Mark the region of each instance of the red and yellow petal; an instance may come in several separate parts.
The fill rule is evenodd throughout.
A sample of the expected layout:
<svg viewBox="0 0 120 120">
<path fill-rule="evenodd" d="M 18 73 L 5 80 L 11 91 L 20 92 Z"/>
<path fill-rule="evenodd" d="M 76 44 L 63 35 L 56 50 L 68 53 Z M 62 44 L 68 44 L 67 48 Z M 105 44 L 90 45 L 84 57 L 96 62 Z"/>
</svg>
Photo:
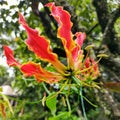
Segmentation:
<svg viewBox="0 0 120 120">
<path fill-rule="evenodd" d="M 90 59 L 88 56 L 85 61 L 85 63 L 84 63 L 86 68 L 89 68 L 91 64 Z"/>
<path fill-rule="evenodd" d="M 97 71 L 98 69 L 98 64 L 94 61 L 96 60 L 92 59 L 91 60 L 93 67 L 94 71 Z"/>
<path fill-rule="evenodd" d="M 7 64 L 10 66 L 20 66 L 20 63 L 15 60 L 13 51 L 7 46 L 5 45 L 3 46 L 4 50 L 4 53 L 6 57 L 7 61 Z"/>
<path fill-rule="evenodd" d="M 72 56 L 71 52 L 72 50 L 75 46 L 75 42 L 73 40 L 73 36 L 71 31 L 72 25 L 72 23 L 70 19 L 71 16 L 70 15 L 67 11 L 63 10 L 64 9 L 60 6 L 55 6 L 54 2 L 52 2 L 47 4 L 46 5 L 46 6 L 51 8 L 51 13 L 54 18 L 55 18 L 59 25 L 58 32 L 58 38 L 60 38 L 63 44 L 64 48 L 65 49 L 68 63 L 68 69 L 69 67 L 73 68 L 74 65 L 73 64 Z"/>
<path fill-rule="evenodd" d="M 58 75 L 60 74 L 54 73 L 47 71 L 40 66 L 40 65 L 33 62 L 29 62 L 24 64 L 20 67 L 20 68 L 24 75 L 27 76 L 34 76 L 38 82 L 40 82 L 44 81 L 51 84 L 52 83 L 57 82 L 61 80 L 62 80 L 62 76 Z"/>
<path fill-rule="evenodd" d="M 94 59 L 91 59 L 92 64 L 93 68 L 93 76 L 96 77 L 100 75 L 99 67 L 97 63 Z"/>
<path fill-rule="evenodd" d="M 85 33 L 79 32 L 78 32 L 74 35 L 76 35 L 76 41 L 75 39 L 76 45 L 73 49 L 72 52 L 72 57 L 75 63 L 78 59 L 79 55 L 82 56 L 80 55 L 84 53 L 82 52 L 81 48 L 86 37 Z"/>
<path fill-rule="evenodd" d="M 72 33 L 71 31 L 72 23 L 70 19 L 70 15 L 67 11 L 63 10 L 64 9 L 60 6 L 55 6 L 54 2 L 53 2 L 46 4 L 46 6 L 51 8 L 51 13 L 52 15 L 56 20 L 59 24 L 58 32 L 58 36 L 62 41 L 63 44 L 66 49 L 71 50 L 74 46 L 74 42 L 72 38 Z"/>
<path fill-rule="evenodd" d="M 38 34 L 38 31 L 29 27 L 24 18 L 22 15 L 22 14 L 19 13 L 19 23 L 21 23 L 25 29 L 28 35 L 28 40 L 27 38 L 26 43 L 29 49 L 34 52 L 37 56 L 38 57 L 43 60 L 45 60 L 53 64 L 59 72 L 60 72 L 64 71 L 65 67 L 58 59 L 58 56 L 54 53 L 52 51 L 50 47 L 50 41 L 48 41 L 45 37 Z"/>
<path fill-rule="evenodd" d="M 83 59 L 84 55 L 82 50 L 81 49 L 81 48 L 86 37 L 85 33 L 79 32 L 78 32 L 74 35 L 76 35 L 76 41 L 75 39 L 76 45 L 73 49 L 71 53 L 72 53 L 72 57 L 74 64 L 74 68 L 75 70 L 79 70 L 80 65 L 81 66 Z"/>
<path fill-rule="evenodd" d="M 97 62 L 95 62 L 92 58 L 88 57 L 85 61 L 84 64 L 86 65 L 84 67 L 86 68 L 83 68 L 87 70 L 84 72 L 85 76 L 89 75 L 87 76 L 93 78 L 91 79 L 96 79 L 100 74 Z"/>
<path fill-rule="evenodd" d="M 74 69 L 75 71 L 79 71 L 80 69 L 83 65 L 82 66 L 83 62 L 82 64 L 84 56 L 83 51 L 84 50 L 82 50 L 77 46 L 73 49 L 72 54 L 72 58 L 74 62 Z"/>
<path fill-rule="evenodd" d="M 19 23 L 21 23 L 26 30 L 26 31 L 28 35 L 28 39 L 26 41 L 27 46 L 28 44 L 29 49 L 33 51 L 37 56 L 44 60 L 51 61 L 49 62 L 53 61 L 56 61 L 57 57 L 57 55 L 52 52 L 50 48 L 50 43 L 44 36 L 40 36 L 37 30 L 30 28 L 25 21 L 24 16 L 23 18 L 22 14 L 19 13 Z"/>
<path fill-rule="evenodd" d="M 76 35 L 76 40 L 75 40 L 77 45 L 81 47 L 82 47 L 83 43 L 86 38 L 86 34 L 81 32 L 78 32 L 74 35 Z"/>
</svg>

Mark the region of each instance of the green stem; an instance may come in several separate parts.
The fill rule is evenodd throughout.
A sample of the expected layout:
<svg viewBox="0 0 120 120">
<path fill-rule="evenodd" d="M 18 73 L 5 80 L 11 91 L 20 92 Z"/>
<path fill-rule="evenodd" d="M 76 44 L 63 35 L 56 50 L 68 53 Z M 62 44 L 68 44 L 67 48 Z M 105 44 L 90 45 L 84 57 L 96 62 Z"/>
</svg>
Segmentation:
<svg viewBox="0 0 120 120">
<path fill-rule="evenodd" d="M 43 81 L 42 84 L 44 88 L 48 95 L 50 94 L 50 91 L 49 91 Z"/>
<path fill-rule="evenodd" d="M 80 88 L 80 92 L 79 90 L 80 94 L 81 104 L 83 112 L 83 113 L 85 120 L 87 120 L 86 111 L 85 110 L 84 101 L 82 95 L 83 97 L 82 92 L 82 85 Z"/>
<path fill-rule="evenodd" d="M 85 120 L 87 120 L 86 112 L 85 109 L 83 97 L 82 92 L 82 86 L 81 81 L 77 78 L 73 76 L 72 77 L 73 79 L 77 84 L 78 85 L 80 86 L 79 96 L 80 94 L 81 103 L 83 114 Z"/>
<path fill-rule="evenodd" d="M 69 96 L 66 96 L 66 100 L 69 112 L 71 115 L 71 108 L 70 103 L 68 97 Z"/>
</svg>

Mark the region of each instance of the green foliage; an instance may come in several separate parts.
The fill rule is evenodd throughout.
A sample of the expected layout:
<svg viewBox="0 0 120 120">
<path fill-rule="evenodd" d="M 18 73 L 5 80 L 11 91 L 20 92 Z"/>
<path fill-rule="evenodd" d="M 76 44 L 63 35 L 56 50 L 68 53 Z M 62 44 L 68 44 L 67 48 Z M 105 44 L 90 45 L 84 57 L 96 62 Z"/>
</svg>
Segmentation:
<svg viewBox="0 0 120 120">
<path fill-rule="evenodd" d="M 57 94 L 53 93 L 49 95 L 46 100 L 46 105 L 50 110 L 53 116 L 54 115 L 55 117 L 56 109 L 56 101 L 57 103 L 56 95 Z"/>
<path fill-rule="evenodd" d="M 0 85 L 1 85 L 5 82 L 10 80 L 10 78 L 8 78 L 9 72 L 8 74 L 7 68 L 1 65 L 0 66 Z"/>
<path fill-rule="evenodd" d="M 80 120 L 82 119 L 75 117 L 77 116 L 72 115 L 71 116 L 69 112 L 60 112 L 57 116 L 51 117 L 47 120 L 62 120 L 60 119 L 65 120 L 69 120 L 67 119 L 72 120 Z"/>
<path fill-rule="evenodd" d="M 120 37 L 120 31 L 119 33 L 120 29 L 120 25 L 119 27 L 120 21 L 120 17 L 116 22 L 114 28 L 115 26 L 116 33 L 117 31 L 117 36 Z"/>
<path fill-rule="evenodd" d="M 14 113 L 10 103 L 7 97 L 8 96 L 6 96 L 0 92 L 0 113 L 4 119 L 8 118 L 6 117 L 7 109 L 13 116 Z"/>
<path fill-rule="evenodd" d="M 7 68 L 1 65 L 0 66 L 0 77 L 5 76 L 7 76 L 8 75 Z"/>
</svg>

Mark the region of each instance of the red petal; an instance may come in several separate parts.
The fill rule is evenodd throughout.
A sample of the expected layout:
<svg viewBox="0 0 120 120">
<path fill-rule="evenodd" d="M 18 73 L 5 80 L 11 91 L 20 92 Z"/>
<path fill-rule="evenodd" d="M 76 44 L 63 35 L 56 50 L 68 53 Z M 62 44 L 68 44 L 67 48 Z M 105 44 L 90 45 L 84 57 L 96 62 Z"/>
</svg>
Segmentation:
<svg viewBox="0 0 120 120">
<path fill-rule="evenodd" d="M 83 59 L 83 57 L 84 55 L 82 50 L 81 49 L 83 42 L 84 41 L 86 37 L 85 33 L 78 32 L 74 35 L 76 35 L 76 41 L 75 39 L 76 45 L 73 49 L 72 52 L 72 58 L 74 62 L 74 65 L 75 69 L 79 69 L 80 65 L 81 67 L 81 63 Z"/>
<path fill-rule="evenodd" d="M 30 62 L 26 63 L 21 66 L 21 70 L 24 74 L 26 76 L 32 76 L 37 73 L 42 74 L 44 73 L 40 65 Z"/>
<path fill-rule="evenodd" d="M 19 15 L 19 21 L 23 26 L 26 30 L 28 34 L 28 40 L 27 38 L 26 43 L 30 49 L 31 50 L 39 57 L 42 59 L 44 59 L 48 61 L 56 61 L 57 57 L 57 55 L 52 52 L 50 48 L 50 44 L 48 40 L 45 40 L 47 39 L 43 36 L 40 36 L 38 33 L 38 31 L 29 27 L 25 21 L 24 17 L 20 14 Z"/>
<path fill-rule="evenodd" d="M 59 6 L 55 6 L 54 2 L 50 2 L 52 3 L 48 3 L 46 6 L 51 8 L 52 15 L 56 20 L 59 24 L 58 35 L 59 38 L 61 38 L 63 44 L 66 50 L 66 47 L 69 51 L 70 50 L 73 48 L 74 44 L 74 42 L 72 38 L 72 33 L 71 31 L 72 23 L 70 19 L 70 15 L 67 11 L 63 10 L 63 8 Z"/>
<path fill-rule="evenodd" d="M 91 63 L 90 62 L 90 58 L 88 57 L 85 61 L 85 67 L 88 68 L 89 68 Z"/>
<path fill-rule="evenodd" d="M 74 65 L 73 64 L 72 56 L 71 52 L 72 50 L 75 46 L 75 42 L 73 40 L 72 36 L 73 36 L 71 31 L 72 23 L 70 19 L 71 16 L 70 15 L 67 11 L 63 10 L 64 9 L 60 6 L 55 6 L 54 2 L 53 2 L 46 4 L 46 6 L 51 8 L 51 11 L 52 15 L 56 20 L 59 24 L 58 32 L 57 36 L 58 34 L 58 36 L 61 40 L 63 44 L 64 48 L 66 52 L 67 59 L 68 65 L 68 69 L 70 66 L 73 70 Z"/>
<path fill-rule="evenodd" d="M 92 79 L 96 79 L 100 74 L 99 70 L 98 65 L 94 60 L 88 57 L 85 61 L 85 67 L 87 68 L 91 68 L 89 69 L 84 73 L 87 74 L 90 76 L 91 76 Z"/>
<path fill-rule="evenodd" d="M 82 65 L 82 62 L 84 57 L 83 50 L 80 49 L 80 46 L 77 46 L 73 49 L 72 54 L 72 58 L 74 62 L 74 69 L 75 71 L 79 71 Z"/>
<path fill-rule="evenodd" d="M 20 63 L 19 63 L 15 60 L 13 51 L 8 47 L 9 46 L 4 45 L 4 53 L 7 59 L 7 64 L 10 66 L 20 66 Z"/>
<path fill-rule="evenodd" d="M 77 45 L 73 50 L 72 53 L 72 57 L 75 63 L 77 61 L 79 48 Z"/>
<path fill-rule="evenodd" d="M 76 39 L 77 46 L 78 44 L 81 48 L 86 37 L 86 34 L 81 32 L 78 32 L 75 34 L 77 38 Z"/>
<path fill-rule="evenodd" d="M 62 80 L 61 76 L 60 76 L 57 74 L 49 72 L 44 69 L 38 64 L 31 62 L 27 62 L 29 63 L 24 64 L 21 66 L 21 70 L 24 74 L 26 76 L 34 76 L 37 80 L 39 82 L 46 81 L 44 82 L 50 83 L 59 82 L 57 81 Z"/>
<path fill-rule="evenodd" d="M 22 14 L 19 13 L 19 21 L 23 26 L 26 30 L 28 35 L 28 40 L 27 38 L 26 43 L 31 51 L 33 51 L 37 56 L 43 60 L 45 60 L 51 63 L 55 66 L 58 71 L 63 71 L 64 67 L 65 68 L 63 64 L 61 63 L 60 62 L 58 59 L 57 55 L 51 51 L 50 47 L 50 43 L 44 36 L 40 36 L 38 33 L 38 31 L 29 27 L 25 21 L 24 16 L 23 18 Z"/>
<path fill-rule="evenodd" d="M 92 64 L 95 72 L 96 71 L 98 70 L 98 65 L 95 61 L 94 59 L 91 59 Z"/>
</svg>

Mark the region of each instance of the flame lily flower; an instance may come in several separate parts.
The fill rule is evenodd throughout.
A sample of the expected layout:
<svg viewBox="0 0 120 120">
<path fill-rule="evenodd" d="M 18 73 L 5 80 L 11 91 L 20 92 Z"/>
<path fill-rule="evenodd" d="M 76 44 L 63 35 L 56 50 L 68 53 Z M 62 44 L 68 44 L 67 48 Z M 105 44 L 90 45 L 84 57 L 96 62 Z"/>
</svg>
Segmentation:
<svg viewBox="0 0 120 120">
<path fill-rule="evenodd" d="M 58 58 L 57 54 L 53 53 L 50 45 L 50 41 L 45 38 L 45 37 L 38 34 L 38 31 L 29 27 L 21 13 L 19 13 L 19 22 L 25 29 L 27 33 L 28 37 L 25 43 L 32 52 L 34 52 L 37 57 L 44 61 L 46 61 L 52 64 L 52 65 L 55 69 L 55 72 L 51 72 L 46 70 L 47 69 L 42 68 L 40 64 L 39 63 L 35 63 L 31 61 L 30 61 L 27 63 L 22 64 L 15 60 L 13 51 L 7 46 L 4 46 L 4 52 L 7 59 L 7 61 L 8 65 L 12 66 L 16 66 L 19 67 L 22 72 L 25 76 L 34 76 L 37 80 L 39 82 L 44 81 L 51 84 L 52 83 L 57 82 L 64 79 L 64 80 L 70 78 L 71 76 L 75 76 L 81 79 L 82 77 L 86 78 L 86 76 L 89 77 L 92 75 L 93 79 L 94 79 L 99 75 L 99 71 L 97 63 L 93 60 L 89 58 L 86 59 L 86 61 L 84 61 L 84 56 L 82 48 L 83 43 L 86 37 L 85 33 L 79 32 L 77 32 L 74 36 L 71 31 L 72 25 L 72 23 L 70 19 L 70 14 L 66 11 L 60 6 L 55 6 L 54 2 L 52 2 L 47 4 L 46 3 L 46 7 L 49 7 L 51 11 L 51 14 L 59 24 L 57 36 L 61 40 L 64 47 L 66 53 L 67 65 L 68 66 L 66 66 L 58 60 Z M 73 40 L 73 36 L 77 37 L 75 38 L 77 39 Z M 85 72 L 80 72 L 83 71 Z"/>
</svg>

